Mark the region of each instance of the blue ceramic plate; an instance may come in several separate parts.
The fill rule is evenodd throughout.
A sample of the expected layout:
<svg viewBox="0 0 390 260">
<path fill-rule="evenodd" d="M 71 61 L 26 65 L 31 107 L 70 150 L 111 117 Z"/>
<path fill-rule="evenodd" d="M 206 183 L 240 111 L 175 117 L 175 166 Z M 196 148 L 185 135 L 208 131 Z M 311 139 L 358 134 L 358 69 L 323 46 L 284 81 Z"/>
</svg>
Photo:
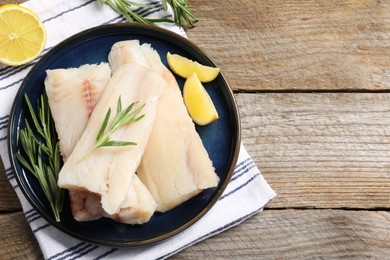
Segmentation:
<svg viewBox="0 0 390 260">
<path fill-rule="evenodd" d="M 16 96 L 11 113 L 11 117 L 9 129 L 9 154 L 20 187 L 31 204 L 45 219 L 59 229 L 72 236 L 85 241 L 97 244 L 116 247 L 125 246 L 138 246 L 158 242 L 181 232 L 201 218 L 218 200 L 230 179 L 238 157 L 240 141 L 240 128 L 238 112 L 232 92 L 221 73 L 213 82 L 204 84 L 218 111 L 220 118 L 210 125 L 196 128 L 209 154 L 220 180 L 218 187 L 206 190 L 179 206 L 165 213 L 156 213 L 148 223 L 141 225 L 128 225 L 105 219 L 81 223 L 74 220 L 72 216 L 68 200 L 66 200 L 60 223 L 55 222 L 49 205 L 36 179 L 21 167 L 15 155 L 19 148 L 18 129 L 24 126 L 25 119 L 29 117 L 28 111 L 23 97 L 26 93 L 33 104 L 44 91 L 45 70 L 50 69 L 74 67 L 89 63 L 98 63 L 105 61 L 112 45 L 116 42 L 124 40 L 137 39 L 142 43 L 146 42 L 159 52 L 162 62 L 166 65 L 166 52 L 176 53 L 209 66 L 216 66 L 201 50 L 188 40 L 174 33 L 157 27 L 134 24 L 115 24 L 93 28 L 82 32 L 69 38 L 50 50 L 31 70 L 23 82 Z M 182 87 L 184 82 L 183 78 L 177 77 L 178 84 Z"/>
</svg>

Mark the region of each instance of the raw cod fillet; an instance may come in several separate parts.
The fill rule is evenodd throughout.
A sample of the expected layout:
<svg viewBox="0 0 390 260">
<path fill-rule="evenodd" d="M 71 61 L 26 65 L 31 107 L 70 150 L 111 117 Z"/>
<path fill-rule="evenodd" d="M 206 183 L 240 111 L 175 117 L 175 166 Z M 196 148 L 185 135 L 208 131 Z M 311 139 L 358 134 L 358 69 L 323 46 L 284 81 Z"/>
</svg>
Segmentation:
<svg viewBox="0 0 390 260">
<path fill-rule="evenodd" d="M 153 129 L 137 172 L 138 176 L 152 194 L 157 204 L 157 211 L 164 212 L 173 208 L 199 193 L 205 189 L 217 186 L 219 179 L 215 172 L 206 150 L 185 107 L 179 87 L 172 73 L 163 65 L 157 52 L 147 44 L 140 45 L 137 40 L 119 42 L 114 44 L 109 55 L 109 64 L 114 71 L 127 63 L 137 63 L 150 68 L 160 74 L 167 83 L 165 91 L 159 100 L 158 107 Z"/>
<path fill-rule="evenodd" d="M 110 215 L 117 214 L 128 193 L 135 172 L 138 166 L 151 133 L 156 112 L 158 100 L 165 87 L 165 83 L 158 74 L 142 66 L 135 64 L 128 64 L 115 71 L 103 92 L 100 99 L 92 113 L 85 130 L 77 144 L 60 171 L 58 182 L 59 187 L 68 189 L 92 192 L 100 196 L 103 210 Z M 96 150 L 87 157 L 83 158 L 94 146 L 97 134 L 104 120 L 105 115 L 110 107 L 115 112 L 119 96 L 122 100 L 122 107 L 125 108 L 133 102 L 139 101 L 139 105 L 146 104 L 141 113 L 146 116 L 138 122 L 120 127 L 110 136 L 112 140 L 120 140 L 137 142 L 136 146 L 114 147 L 103 147 Z M 112 115 L 108 127 L 112 119 Z"/>
<path fill-rule="evenodd" d="M 48 70 L 45 85 L 47 94 L 56 128 L 60 141 L 60 148 L 64 161 L 68 158 L 85 129 L 91 113 L 100 97 L 105 86 L 111 77 L 111 70 L 107 63 L 103 63 L 99 65 L 84 65 L 78 68 Z M 112 215 L 105 213 L 101 205 L 99 196 L 90 192 L 84 191 L 69 191 L 72 214 L 77 221 L 91 221 L 105 216 L 127 224 L 141 224 L 147 222 L 155 212 L 156 204 L 150 193 L 136 175 L 134 174 L 125 200 L 121 205 L 119 213 Z"/>
<path fill-rule="evenodd" d="M 111 71 L 108 63 L 102 63 L 98 65 L 84 65 L 78 68 L 47 70 L 47 76 L 45 79 L 45 87 L 51 111 L 55 124 L 62 155 L 65 161 L 73 150 L 76 143 L 79 139 L 86 126 L 93 109 L 100 97 L 107 83 L 111 77 Z"/>
<path fill-rule="evenodd" d="M 128 224 L 142 224 L 148 222 L 156 210 L 156 204 L 152 196 L 145 186 L 136 175 L 133 175 L 132 181 L 128 190 L 127 195 L 120 207 L 120 211 L 115 214 L 109 214 L 104 211 L 101 205 L 100 196 L 87 191 L 74 191 L 69 193 L 72 202 L 71 206 L 74 217 L 77 221 L 89 221 L 104 217 L 110 218 L 116 221 Z"/>
</svg>

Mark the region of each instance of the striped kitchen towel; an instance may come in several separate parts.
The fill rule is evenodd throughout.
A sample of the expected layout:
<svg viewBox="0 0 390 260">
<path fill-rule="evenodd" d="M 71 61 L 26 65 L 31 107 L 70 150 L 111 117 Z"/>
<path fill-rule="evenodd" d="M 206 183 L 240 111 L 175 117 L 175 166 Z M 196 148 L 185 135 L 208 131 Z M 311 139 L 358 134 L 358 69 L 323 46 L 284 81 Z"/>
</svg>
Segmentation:
<svg viewBox="0 0 390 260">
<path fill-rule="evenodd" d="M 170 256 L 194 244 L 240 223 L 258 212 L 276 195 L 263 178 L 255 164 L 242 145 L 237 164 L 232 179 L 220 199 L 208 213 L 196 223 L 183 232 L 161 243 L 140 248 L 111 248 L 94 245 L 75 239 L 60 231 L 47 222 L 34 210 L 20 191 L 10 164 L 7 147 L 7 128 L 11 106 L 15 95 L 24 77 L 36 62 L 18 67 L 11 67 L 0 65 L 0 153 L 5 169 L 6 176 L 20 199 L 26 219 L 39 243 L 45 259 L 120 259 L 124 258 L 131 259 L 162 259 Z M 47 31 L 47 42 L 44 54 L 62 40 L 78 32 L 94 26 L 112 23 L 125 22 L 124 18 L 107 7 L 102 5 L 96 0 L 59 0 L 55 1 L 39 0 L 30 0 L 23 5 L 35 11 L 42 19 Z M 153 5 L 153 9 L 137 8 L 137 13 L 150 18 L 172 17 L 172 10 L 164 11 L 160 1 L 143 1 Z M 160 25 L 179 34 L 186 36 L 183 29 L 171 24 L 162 24 Z"/>
</svg>

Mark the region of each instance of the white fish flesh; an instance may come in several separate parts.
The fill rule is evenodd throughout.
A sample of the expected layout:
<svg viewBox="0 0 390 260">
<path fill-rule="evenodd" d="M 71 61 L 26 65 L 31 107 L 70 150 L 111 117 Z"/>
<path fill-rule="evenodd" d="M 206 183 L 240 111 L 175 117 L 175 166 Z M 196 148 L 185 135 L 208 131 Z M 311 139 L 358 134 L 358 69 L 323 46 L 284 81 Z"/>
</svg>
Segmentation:
<svg viewBox="0 0 390 260">
<path fill-rule="evenodd" d="M 151 48 L 149 44 L 140 45 L 138 40 L 118 42 L 114 44 L 109 54 L 109 62 L 113 71 L 126 63 L 137 63 L 152 69 L 161 75 L 167 83 L 165 92 L 160 98 L 153 129 L 137 172 L 138 176 L 152 194 L 157 204 L 157 211 L 164 212 L 173 208 L 205 189 L 217 186 L 219 179 L 215 172 L 211 161 L 205 148 L 185 107 L 179 87 L 172 73 L 163 65 L 157 52 Z"/>
<path fill-rule="evenodd" d="M 60 144 L 64 162 L 73 150 L 76 143 L 80 138 L 85 129 L 90 116 L 104 88 L 111 76 L 111 71 L 107 63 L 102 63 L 98 65 L 84 65 L 78 68 L 48 70 L 45 82 L 45 86 L 52 113 L 53 118 L 56 123 L 56 130 L 59 134 Z M 136 175 L 134 174 L 125 200 L 121 205 L 119 213 L 112 215 L 105 213 L 101 205 L 99 196 L 93 193 L 85 191 L 69 191 L 70 201 L 73 216 L 78 221 L 91 221 L 105 216 L 127 224 L 141 224 L 149 221 L 156 208 L 156 204 L 150 193 Z M 73 109 L 77 109 L 76 113 Z M 65 116 L 70 113 L 72 115 Z"/>
<path fill-rule="evenodd" d="M 75 68 L 48 70 L 46 71 L 47 75 L 45 79 L 45 88 L 48 98 L 50 108 L 55 124 L 59 140 L 60 149 L 64 160 L 70 155 L 77 141 L 78 141 L 86 126 L 93 109 L 100 97 L 107 83 L 111 77 L 111 71 L 108 63 L 102 63 L 98 65 L 87 64 L 79 68 Z"/>
<path fill-rule="evenodd" d="M 142 224 L 148 222 L 156 210 L 156 204 L 152 196 L 145 186 L 136 175 L 133 175 L 132 181 L 128 190 L 127 196 L 120 206 L 120 211 L 115 214 L 108 214 L 103 209 L 100 202 L 101 199 L 99 195 L 86 191 L 71 191 L 70 193 L 71 207 L 74 218 L 78 221 L 89 221 L 98 219 L 102 217 L 110 218 L 116 221 L 128 224 Z"/>
<path fill-rule="evenodd" d="M 85 130 L 80 139 L 59 173 L 58 185 L 62 188 L 92 192 L 100 196 L 103 210 L 110 215 L 117 214 L 128 193 L 131 182 L 151 133 L 156 112 L 158 100 L 165 88 L 165 83 L 158 74 L 147 68 L 136 64 L 129 64 L 116 70 L 103 92 L 100 99 L 92 113 Z M 145 117 L 136 123 L 123 126 L 117 129 L 111 136 L 112 140 L 134 141 L 138 145 L 122 147 L 104 147 L 96 150 L 84 159 L 83 158 L 94 146 L 96 137 L 108 109 L 115 111 L 119 96 L 124 108 L 137 100 L 140 104 L 146 104 L 142 111 Z"/>
</svg>

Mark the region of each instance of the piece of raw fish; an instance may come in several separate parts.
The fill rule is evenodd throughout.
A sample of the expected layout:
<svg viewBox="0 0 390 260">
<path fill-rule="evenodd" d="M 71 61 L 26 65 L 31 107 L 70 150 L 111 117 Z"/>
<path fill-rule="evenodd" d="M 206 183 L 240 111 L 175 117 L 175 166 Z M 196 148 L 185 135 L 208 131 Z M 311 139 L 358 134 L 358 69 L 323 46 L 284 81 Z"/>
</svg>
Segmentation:
<svg viewBox="0 0 390 260">
<path fill-rule="evenodd" d="M 165 91 L 159 101 L 156 117 L 151 135 L 137 172 L 138 176 L 152 194 L 157 204 L 157 211 L 164 212 L 169 210 L 208 188 L 217 186 L 219 179 L 215 172 L 211 161 L 205 148 L 185 107 L 179 87 L 172 73 L 163 65 L 157 52 L 151 48 L 149 44 L 140 45 L 137 40 L 119 42 L 114 44 L 109 54 L 109 63 L 113 70 L 119 68 L 125 63 L 137 63 L 152 69 L 161 75 L 167 83 Z"/>
<path fill-rule="evenodd" d="M 109 214 L 104 211 L 99 200 L 101 199 L 99 195 L 86 191 L 70 191 L 71 208 L 74 218 L 78 221 L 86 221 L 95 220 L 101 218 L 102 216 L 113 219 L 116 221 L 128 224 L 142 224 L 149 221 L 156 209 L 156 204 L 152 196 L 145 186 L 136 175 L 134 175 L 126 197 L 122 204 L 119 212 L 115 214 Z"/>
<path fill-rule="evenodd" d="M 107 83 L 111 77 L 111 71 L 108 63 L 102 63 L 98 65 L 84 65 L 79 68 L 58 69 L 46 71 L 47 75 L 44 82 L 50 108 L 55 124 L 59 140 L 60 150 L 65 161 L 71 153 L 76 143 L 79 139 L 86 126 L 93 109 L 100 97 Z"/>
<path fill-rule="evenodd" d="M 101 196 L 101 203 L 104 211 L 110 215 L 118 213 L 128 193 L 131 182 L 151 133 L 156 112 L 158 100 L 165 88 L 165 81 L 155 72 L 143 66 L 135 64 L 128 64 L 115 71 L 91 115 L 85 130 L 60 172 L 58 182 L 59 187 L 74 190 L 89 191 Z M 136 123 L 123 126 L 119 128 L 111 134 L 111 140 L 133 141 L 138 144 L 134 146 L 116 147 L 103 147 L 97 149 L 85 157 L 94 146 L 96 137 L 108 110 L 116 111 L 118 98 L 121 97 L 123 109 L 133 102 L 139 101 L 138 105 L 146 104 L 141 113 L 146 116 Z M 113 117 L 112 115 L 108 125 L 109 127 Z"/>
<path fill-rule="evenodd" d="M 107 63 L 103 63 L 99 65 L 84 65 L 78 68 L 48 70 L 45 82 L 45 86 L 53 117 L 56 123 L 56 131 L 62 135 L 59 135 L 61 149 L 64 162 L 73 150 L 76 143 L 80 138 L 86 126 L 90 116 L 104 88 L 111 76 L 111 71 Z M 120 212 L 114 215 L 108 215 L 102 208 L 99 196 L 93 193 L 85 191 L 69 191 L 70 201 L 73 216 L 78 221 L 89 221 L 97 219 L 103 216 L 115 219 L 117 221 L 130 224 L 141 224 L 149 221 L 156 208 L 156 204 L 150 193 L 136 175 L 133 176 L 126 199 L 122 202 Z M 69 117 L 68 113 L 72 113 L 71 122 L 73 123 L 69 124 Z M 72 108 L 78 108 L 76 114 Z M 76 104 L 76 107 L 69 105 Z"/>
</svg>

